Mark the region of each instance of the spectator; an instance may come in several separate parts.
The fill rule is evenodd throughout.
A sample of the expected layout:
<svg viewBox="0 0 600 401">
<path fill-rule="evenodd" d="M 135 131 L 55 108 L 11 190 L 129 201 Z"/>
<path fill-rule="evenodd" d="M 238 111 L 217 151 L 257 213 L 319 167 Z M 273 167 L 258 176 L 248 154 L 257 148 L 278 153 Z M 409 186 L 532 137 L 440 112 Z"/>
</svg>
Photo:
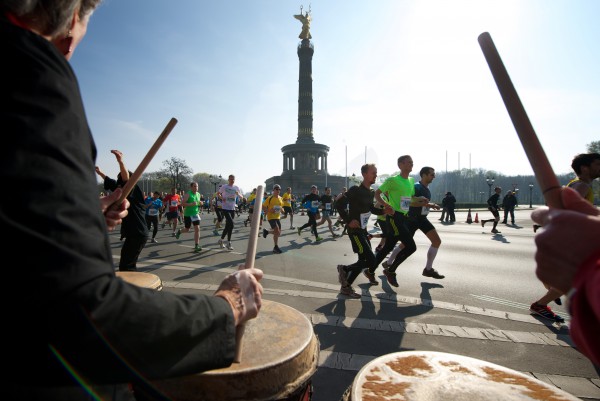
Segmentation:
<svg viewBox="0 0 600 401">
<path fill-rule="evenodd" d="M 2 157 L 0 172 L 3 183 L 21 183 L 18 213 L 14 213 L 15 200 L 5 196 L 0 202 L 0 224 L 12 232 L 2 240 L 5 249 L 17 249 L 24 244 L 33 244 L 34 251 L 20 253 L 18 268 L 6 269 L 3 278 L 9 282 L 27 282 L 27 294 L 16 299 L 13 291 L 4 291 L 1 296 L 2 316 L 9 323 L 2 336 L 9 346 L 2 351 L 3 362 L 10 367 L 2 375 L 2 395 L 5 400 L 133 400 L 128 382 L 148 388 L 147 382 L 229 366 L 235 355 L 235 327 L 256 316 L 261 306 L 260 270 L 240 271 L 226 277 L 213 296 L 180 294 L 138 287 L 116 277 L 108 234 L 127 214 L 128 200 L 113 206 L 123 192 L 118 187 L 108 197 L 100 198 L 94 169 L 97 150 L 86 117 L 77 79 L 68 61 L 85 34 L 89 19 L 100 0 L 7 0 L 0 2 L 0 47 L 6 62 L 0 80 L 0 104 L 0 120 L 6 133 L 3 144 L 9 151 Z"/>
<path fill-rule="evenodd" d="M 600 211 L 583 198 L 572 188 L 561 188 L 561 197 L 564 210 L 541 207 L 532 212 L 532 220 L 544 228 L 534 237 L 537 248 L 535 256 L 537 277 L 544 283 L 563 293 L 569 293 L 569 310 L 571 315 L 570 334 L 577 348 L 593 362 L 596 366 L 600 366 L 600 288 L 600 249 L 597 240 L 600 236 Z"/>
</svg>

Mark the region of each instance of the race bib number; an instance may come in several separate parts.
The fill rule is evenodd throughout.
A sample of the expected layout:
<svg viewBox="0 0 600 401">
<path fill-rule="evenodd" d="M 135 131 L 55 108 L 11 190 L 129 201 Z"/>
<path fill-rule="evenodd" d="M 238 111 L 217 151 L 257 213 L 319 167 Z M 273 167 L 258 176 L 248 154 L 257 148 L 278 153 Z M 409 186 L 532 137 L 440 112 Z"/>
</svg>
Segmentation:
<svg viewBox="0 0 600 401">
<path fill-rule="evenodd" d="M 411 201 L 411 197 L 401 197 L 400 206 L 401 210 L 406 211 L 408 211 L 409 210 Z"/>
<path fill-rule="evenodd" d="M 199 215 L 197 214 L 195 215 L 194 215 L 190 217 L 192 222 L 199 221 L 201 221 L 201 219 Z"/>
<path fill-rule="evenodd" d="M 311 201 L 311 208 L 316 209 L 318 209 L 319 205 L 319 201 L 315 200 L 313 201 Z"/>
<path fill-rule="evenodd" d="M 280 214 L 281 210 L 281 206 L 277 205 L 278 206 L 274 206 L 273 209 L 274 213 L 276 214 Z"/>
<path fill-rule="evenodd" d="M 326 203 L 325 206 L 325 210 L 330 211 L 331 209 L 331 203 Z"/>
<path fill-rule="evenodd" d="M 370 211 L 366 213 L 361 213 L 360 216 L 360 224 L 362 229 L 366 229 L 367 227 L 368 222 L 371 215 Z"/>
<path fill-rule="evenodd" d="M 150 208 L 148 214 L 151 216 L 157 216 L 159 213 L 158 209 L 152 208 Z"/>
<path fill-rule="evenodd" d="M 170 206 L 173 207 L 173 208 L 178 206 L 178 204 L 177 200 L 171 200 L 170 202 Z"/>
<path fill-rule="evenodd" d="M 423 206 L 421 210 L 421 215 L 425 216 L 429 214 L 430 209 L 429 207 Z"/>
</svg>

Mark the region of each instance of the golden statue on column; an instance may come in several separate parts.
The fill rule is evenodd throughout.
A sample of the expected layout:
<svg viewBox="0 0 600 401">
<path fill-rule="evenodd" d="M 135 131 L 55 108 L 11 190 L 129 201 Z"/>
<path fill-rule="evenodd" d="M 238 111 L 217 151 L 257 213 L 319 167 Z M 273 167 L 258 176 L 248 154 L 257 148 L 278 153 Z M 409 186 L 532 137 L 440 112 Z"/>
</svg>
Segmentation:
<svg viewBox="0 0 600 401">
<path fill-rule="evenodd" d="M 310 29 L 311 17 L 310 5 L 309 7 L 309 11 L 308 11 L 303 14 L 302 11 L 303 7 L 301 5 L 300 10 L 300 14 L 296 15 L 294 15 L 294 17 L 302 22 L 302 30 L 299 36 L 300 39 L 311 39 L 312 37 L 310 33 Z"/>
</svg>

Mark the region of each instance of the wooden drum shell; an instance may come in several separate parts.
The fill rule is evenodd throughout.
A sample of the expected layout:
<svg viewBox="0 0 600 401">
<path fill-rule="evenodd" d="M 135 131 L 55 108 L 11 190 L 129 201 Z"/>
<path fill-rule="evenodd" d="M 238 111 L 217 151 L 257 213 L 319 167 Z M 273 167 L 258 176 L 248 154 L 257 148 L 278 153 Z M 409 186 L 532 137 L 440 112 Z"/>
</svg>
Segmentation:
<svg viewBox="0 0 600 401">
<path fill-rule="evenodd" d="M 256 401 L 284 400 L 308 385 L 317 368 L 319 351 L 319 342 L 307 317 L 295 309 L 280 303 L 264 300 L 258 317 L 247 322 L 243 339 L 242 362 L 233 364 L 229 367 L 181 377 L 157 381 L 153 381 L 153 385 L 171 399 L 178 401 L 231 401 L 235 400 Z"/>
<path fill-rule="evenodd" d="M 146 288 L 151 288 L 156 290 L 161 291 L 163 287 L 161 279 L 155 274 L 133 271 L 117 271 L 116 276 L 131 284 Z"/>
</svg>

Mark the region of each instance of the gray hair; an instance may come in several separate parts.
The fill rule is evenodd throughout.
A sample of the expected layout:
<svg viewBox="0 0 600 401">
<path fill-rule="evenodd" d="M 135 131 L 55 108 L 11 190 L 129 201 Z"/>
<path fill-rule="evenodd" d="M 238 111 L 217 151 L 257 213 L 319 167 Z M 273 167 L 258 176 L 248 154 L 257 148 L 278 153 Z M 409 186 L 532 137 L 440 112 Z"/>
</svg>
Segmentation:
<svg viewBox="0 0 600 401">
<path fill-rule="evenodd" d="M 49 36 L 53 38 L 68 31 L 73 13 L 78 9 L 78 14 L 81 19 L 88 17 L 96 8 L 100 4 L 102 0 L 0 0 L 0 9 L 3 13 L 8 12 L 38 30 L 40 34 Z"/>
</svg>

